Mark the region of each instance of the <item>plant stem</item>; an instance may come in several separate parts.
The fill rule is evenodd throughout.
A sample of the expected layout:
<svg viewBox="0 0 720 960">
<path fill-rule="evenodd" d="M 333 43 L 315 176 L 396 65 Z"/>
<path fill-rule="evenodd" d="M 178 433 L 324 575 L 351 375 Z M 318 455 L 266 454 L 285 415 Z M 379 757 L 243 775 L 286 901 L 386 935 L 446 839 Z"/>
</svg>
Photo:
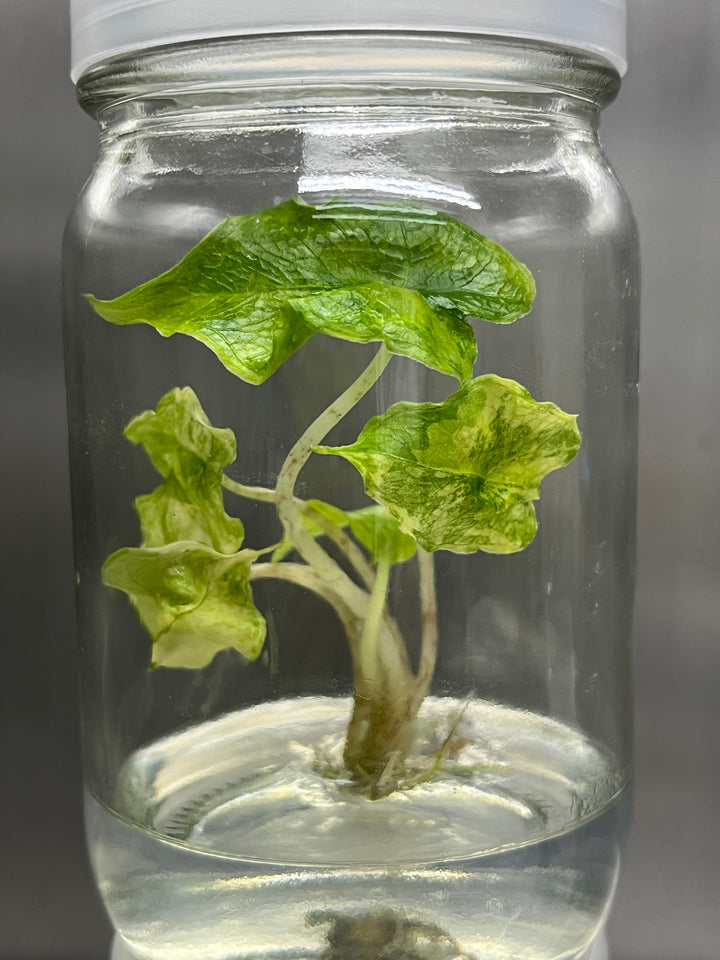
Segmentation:
<svg viewBox="0 0 720 960">
<path fill-rule="evenodd" d="M 425 551 L 419 547 L 417 553 L 421 619 L 421 648 L 415 695 L 419 706 L 427 693 L 433 676 L 437 655 L 438 633 L 438 623 L 434 560 L 433 554 Z"/>
<path fill-rule="evenodd" d="M 298 510 L 311 518 L 336 545 L 342 552 L 368 588 L 372 588 L 375 577 L 373 570 L 362 552 L 341 527 L 333 523 L 318 511 L 313 509 L 312 505 L 299 497 L 294 497 L 294 503 Z M 267 487 L 251 486 L 243 484 L 223 475 L 220 483 L 229 491 L 244 498 L 269 503 L 277 503 L 277 491 Z"/>
<path fill-rule="evenodd" d="M 318 511 L 313 509 L 312 505 L 296 498 L 302 512 L 309 516 L 322 530 L 325 535 L 333 541 L 353 567 L 368 588 L 372 589 L 375 579 L 375 573 L 362 551 L 339 525 L 335 524 Z"/>
<path fill-rule="evenodd" d="M 377 599 L 387 591 L 389 568 L 385 570 L 378 565 L 377 577 L 361 637 L 356 667 L 355 700 L 344 753 L 345 763 L 357 782 L 365 785 L 371 800 L 387 795 L 403 781 L 406 757 L 418 711 L 429 689 L 434 672 L 437 653 L 438 631 L 434 562 L 432 554 L 419 549 L 417 553 L 421 615 L 421 651 L 417 674 L 413 675 L 407 659 L 404 642 L 392 632 L 383 642 L 373 630 L 377 625 L 375 606 L 386 601 Z"/>
<path fill-rule="evenodd" d="M 336 594 L 326 583 L 319 574 L 306 564 L 286 562 L 278 563 L 255 563 L 251 568 L 249 577 L 251 581 L 266 579 L 285 580 L 316 594 L 333 607 L 342 623 L 349 639 L 353 638 L 358 639 L 362 628 L 362 622 L 345 602 L 342 597 Z"/>
<path fill-rule="evenodd" d="M 403 638 L 386 605 L 391 567 L 390 560 L 380 559 L 374 572 L 359 549 L 337 523 L 332 523 L 293 493 L 297 478 L 312 451 L 373 386 L 389 362 L 391 354 L 383 344 L 363 373 L 324 411 L 308 427 L 285 458 L 275 490 L 244 485 L 223 476 L 223 485 L 236 494 L 265 502 L 274 502 L 286 536 L 306 563 L 255 563 L 250 574 L 252 580 L 270 578 L 286 580 L 316 593 L 334 608 L 346 631 L 354 663 L 354 705 L 343 756 L 349 772 L 358 783 L 365 785 L 372 798 L 392 792 L 400 781 L 416 715 L 432 679 L 437 647 L 437 617 L 433 557 L 420 549 L 418 555 L 422 634 L 420 662 L 417 676 L 412 672 Z M 302 521 L 305 513 L 344 553 L 371 593 L 356 584 L 340 565 L 324 550 Z"/>
<path fill-rule="evenodd" d="M 387 559 L 381 559 L 378 564 L 375 582 L 372 589 L 359 645 L 357 658 L 359 671 L 363 687 L 372 687 L 380 682 L 377 672 L 380 667 L 380 658 L 378 654 L 378 636 L 380 624 L 383 617 L 388 589 L 391 565 Z"/>
<path fill-rule="evenodd" d="M 246 485 L 234 480 L 223 474 L 221 478 L 221 485 L 238 496 L 263 502 L 275 503 L 277 495 L 275 490 L 264 487 Z"/>
<path fill-rule="evenodd" d="M 383 343 L 371 362 L 355 381 L 325 410 L 312 422 L 289 452 L 280 471 L 276 488 L 276 501 L 278 513 L 288 537 L 300 554 L 329 584 L 348 597 L 352 596 L 359 600 L 358 592 L 364 596 L 363 606 L 366 601 L 366 595 L 324 550 L 304 527 L 294 499 L 294 488 L 300 471 L 309 458 L 313 447 L 320 444 L 327 434 L 359 401 L 373 387 L 392 357 Z"/>
</svg>

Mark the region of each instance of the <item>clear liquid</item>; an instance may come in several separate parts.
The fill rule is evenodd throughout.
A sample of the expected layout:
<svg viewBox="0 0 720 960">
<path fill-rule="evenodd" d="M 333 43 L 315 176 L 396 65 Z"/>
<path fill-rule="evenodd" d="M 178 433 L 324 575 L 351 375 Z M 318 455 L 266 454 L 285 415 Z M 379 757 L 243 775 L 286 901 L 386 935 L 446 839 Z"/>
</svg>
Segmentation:
<svg viewBox="0 0 720 960">
<path fill-rule="evenodd" d="M 91 854 L 99 885 L 115 925 L 135 955 L 144 960 L 236 960 L 313 957 L 323 960 L 568 960 L 583 957 L 604 920 L 618 868 L 617 783 L 608 757 L 574 730 L 543 717 L 490 704 L 431 698 L 425 703 L 418 727 L 417 757 L 429 762 L 451 729 L 458 744 L 441 774 L 374 802 L 327 773 L 339 767 L 349 702 L 327 698 L 307 698 L 257 706 L 162 740 L 134 754 L 124 766 L 114 814 L 89 796 L 87 818 Z"/>
</svg>

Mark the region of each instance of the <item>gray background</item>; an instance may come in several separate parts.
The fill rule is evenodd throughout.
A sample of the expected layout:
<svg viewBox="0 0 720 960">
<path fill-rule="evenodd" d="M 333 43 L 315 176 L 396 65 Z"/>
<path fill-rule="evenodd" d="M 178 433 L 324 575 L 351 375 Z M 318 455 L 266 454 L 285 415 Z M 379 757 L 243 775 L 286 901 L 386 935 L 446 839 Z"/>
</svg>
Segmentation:
<svg viewBox="0 0 720 960">
<path fill-rule="evenodd" d="M 634 821 L 609 931 L 613 960 L 717 960 L 720 956 L 720 711 L 717 694 L 720 666 L 720 518 L 716 504 L 720 475 L 720 312 L 717 293 L 720 265 L 720 0 L 631 0 L 631 70 L 620 97 L 604 116 L 603 139 L 633 202 L 642 237 L 643 299 L 639 582 L 636 623 L 636 780 Z M 89 876 L 82 841 L 73 628 L 73 584 L 60 323 L 60 244 L 64 218 L 93 161 L 95 129 L 75 104 L 68 73 L 67 3 L 63 0 L 0 0 L 0 531 L 0 620 L 2 632 L 0 675 L 0 959 L 99 960 L 106 956 L 109 931 Z"/>
</svg>

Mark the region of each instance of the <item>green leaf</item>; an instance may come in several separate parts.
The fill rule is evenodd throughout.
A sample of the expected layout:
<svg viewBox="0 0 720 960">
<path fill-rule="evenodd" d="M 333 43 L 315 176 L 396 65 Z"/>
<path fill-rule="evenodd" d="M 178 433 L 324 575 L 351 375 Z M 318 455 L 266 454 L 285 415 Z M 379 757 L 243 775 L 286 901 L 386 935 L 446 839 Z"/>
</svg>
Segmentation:
<svg viewBox="0 0 720 960">
<path fill-rule="evenodd" d="M 257 659 L 263 646 L 266 628 L 264 619 L 254 605 L 249 580 L 250 567 L 258 555 L 253 551 L 242 551 L 232 556 L 226 556 L 197 543 L 181 542 L 155 548 L 124 548 L 111 555 L 103 566 L 103 580 L 106 585 L 125 591 L 153 639 L 153 666 L 196 669 L 206 666 L 221 649 L 233 648 L 249 660 Z"/>
<path fill-rule="evenodd" d="M 292 303 L 303 315 L 305 321 L 321 333 L 356 342 L 382 341 L 392 353 L 406 356 L 465 382 L 470 378 L 477 355 L 477 346 L 472 328 L 464 319 L 439 306 L 432 306 L 419 292 L 376 282 L 346 288 L 326 290 L 319 293 L 293 298 Z"/>
<path fill-rule="evenodd" d="M 342 528 L 348 526 L 356 538 L 369 552 L 373 562 L 377 563 L 381 559 L 386 559 L 392 564 L 404 562 L 410 559 L 417 551 L 417 544 L 414 538 L 401 530 L 397 520 L 381 506 L 373 505 L 353 511 L 343 511 L 334 506 L 318 500 L 310 500 L 307 505 L 311 510 L 310 514 L 304 514 L 303 521 L 309 531 L 316 537 L 324 532 L 320 525 L 313 520 L 312 512 L 318 513 L 330 522 Z"/>
<path fill-rule="evenodd" d="M 535 295 L 535 285 L 531 272 L 501 246 L 455 218 L 425 206 L 409 203 L 350 205 L 338 199 L 317 208 L 310 208 L 323 244 L 319 256 L 326 274 L 345 284 L 356 282 L 360 268 L 367 283 L 377 280 L 420 292 L 432 305 L 445 307 L 461 318 L 473 316 L 494 322 L 510 322 L 528 313 Z M 299 270 L 305 269 L 300 257 Z"/>
<path fill-rule="evenodd" d="M 173 389 L 160 400 L 155 411 L 147 411 L 132 420 L 124 432 L 132 442 L 142 444 L 154 465 L 166 479 L 152 494 L 138 497 L 135 502 L 141 525 L 144 547 L 159 547 L 178 541 L 195 541 L 227 554 L 234 553 L 243 543 L 244 531 L 241 521 L 228 516 L 224 510 L 221 480 L 224 468 L 235 460 L 237 443 L 231 430 L 212 427 L 191 387 Z"/>
<path fill-rule="evenodd" d="M 148 323 L 165 336 L 184 332 L 209 346 L 229 370 L 251 383 L 262 383 L 315 332 L 360 342 L 383 341 L 391 352 L 405 355 L 465 382 L 470 378 L 476 354 L 474 334 L 465 318 L 470 315 L 497 322 L 509 322 L 528 312 L 535 292 L 532 275 L 503 248 L 451 217 L 424 207 L 406 204 L 349 205 L 337 202 L 316 207 L 294 200 L 259 212 L 226 219 L 169 271 L 111 301 L 86 297 L 98 314 L 114 324 Z"/>
<path fill-rule="evenodd" d="M 396 518 L 402 531 L 413 536 L 426 551 L 445 549 L 464 554 L 480 550 L 492 553 L 512 553 L 525 547 L 533 538 L 537 527 L 533 501 L 539 497 L 539 485 L 545 474 L 568 463 L 577 452 L 581 440 L 574 418 L 551 403 L 536 403 L 525 388 L 511 380 L 489 375 L 478 377 L 441 404 L 398 403 L 383 414 L 370 420 L 355 443 L 344 447 L 316 447 L 318 453 L 339 455 L 353 463 L 362 474 L 367 492 Z"/>
<path fill-rule="evenodd" d="M 347 513 L 350 529 L 356 537 L 369 551 L 374 563 L 384 558 L 392 564 L 405 562 L 413 557 L 417 550 L 417 543 L 414 537 L 402 531 L 397 520 L 384 507 L 373 505 Z"/>
<path fill-rule="evenodd" d="M 258 554 L 247 550 L 238 552 L 245 534 L 241 522 L 225 514 L 221 483 L 224 468 L 234 461 L 237 448 L 232 430 L 212 427 L 192 389 L 173 389 L 160 400 L 155 410 L 147 411 L 132 420 L 124 432 L 131 441 L 142 445 L 164 480 L 156 490 L 135 500 L 143 537 L 142 547 L 121 549 L 108 558 L 103 568 L 104 584 L 126 592 L 153 639 L 153 665 L 196 669 L 207 665 L 221 649 L 232 647 L 250 660 L 257 658 L 264 642 L 265 622 L 253 603 L 248 571 Z"/>
<path fill-rule="evenodd" d="M 417 549 L 417 543 L 413 537 L 401 531 L 398 521 L 381 506 L 373 505 L 353 511 L 346 511 L 323 501 L 313 499 L 307 502 L 301 516 L 303 526 L 314 537 L 324 536 L 327 532 L 324 526 L 318 520 L 318 515 L 341 530 L 349 526 L 356 539 L 368 550 L 373 564 L 384 558 L 392 564 L 405 562 L 413 557 Z M 292 541 L 286 539 L 277 547 L 272 556 L 273 562 L 279 562 L 289 555 L 294 549 Z"/>
<path fill-rule="evenodd" d="M 303 524 L 309 533 L 316 537 L 324 534 L 324 528 L 312 514 L 318 515 L 328 522 L 342 529 L 348 525 L 348 513 L 340 508 L 326 502 L 313 498 L 306 503 L 301 516 Z"/>
</svg>

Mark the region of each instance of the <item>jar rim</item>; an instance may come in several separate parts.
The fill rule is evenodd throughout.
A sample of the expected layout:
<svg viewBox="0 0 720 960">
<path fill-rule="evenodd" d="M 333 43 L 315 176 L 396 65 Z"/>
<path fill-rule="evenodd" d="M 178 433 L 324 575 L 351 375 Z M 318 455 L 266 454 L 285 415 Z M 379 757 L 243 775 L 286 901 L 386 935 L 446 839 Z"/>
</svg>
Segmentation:
<svg viewBox="0 0 720 960">
<path fill-rule="evenodd" d="M 533 41 L 481 36 L 410 33 L 360 32 L 353 31 L 213 39 L 150 49 L 109 59 L 88 70 L 78 81 L 78 95 L 82 106 L 94 115 L 109 104 L 137 99 L 170 97 L 175 103 L 188 102 L 201 95 L 206 102 L 259 101 L 288 106 L 299 96 L 306 105 L 313 95 L 351 98 L 363 91 L 387 95 L 421 93 L 429 104 L 446 103 L 455 95 L 466 100 L 496 94 L 559 95 L 600 110 L 615 98 L 621 82 L 617 71 L 604 61 L 587 54 Z"/>
<path fill-rule="evenodd" d="M 613 66 L 622 77 L 627 70 L 627 0 L 505 0 L 501 5 L 495 0 L 445 0 L 441 5 L 434 0 L 367 0 L 329 4 L 326 0 L 306 0 L 301 4 L 287 0 L 267 0 L 259 5 L 239 4 L 234 0 L 178 0 L 71 0 L 72 54 L 71 76 L 74 82 L 100 61 L 149 48 L 207 39 L 282 33 L 349 31 L 419 32 L 494 36 L 538 41 L 546 44 L 585 51 Z"/>
</svg>

